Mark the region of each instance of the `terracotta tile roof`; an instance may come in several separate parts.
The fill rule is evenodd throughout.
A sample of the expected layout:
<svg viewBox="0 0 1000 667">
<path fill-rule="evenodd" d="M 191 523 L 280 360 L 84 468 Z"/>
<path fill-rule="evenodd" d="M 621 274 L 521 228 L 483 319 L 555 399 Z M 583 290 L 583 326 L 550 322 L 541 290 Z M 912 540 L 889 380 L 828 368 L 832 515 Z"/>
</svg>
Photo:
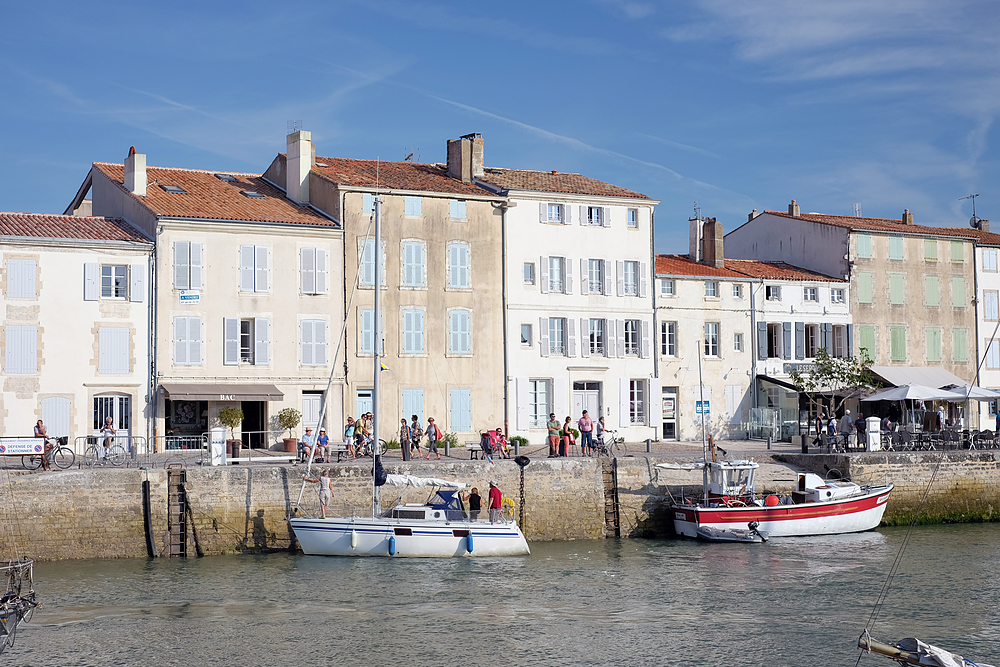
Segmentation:
<svg viewBox="0 0 1000 667">
<path fill-rule="evenodd" d="M 919 225 L 906 225 L 899 219 L 868 218 L 862 217 L 803 213 L 798 216 L 794 216 L 784 211 L 764 211 L 768 214 L 793 219 L 799 219 L 853 230 L 924 235 L 943 235 L 970 238 L 977 238 L 983 243 L 993 245 L 1000 245 L 1000 234 L 985 232 L 971 228 L 951 227 L 934 227 Z"/>
<path fill-rule="evenodd" d="M 407 190 L 486 197 L 495 196 L 493 192 L 473 183 L 464 183 L 460 179 L 449 177 L 445 166 L 441 164 L 430 164 L 407 162 L 397 162 L 327 157 L 317 157 L 313 171 L 329 181 L 341 185 L 359 187 L 379 187 L 396 190 Z"/>
<path fill-rule="evenodd" d="M 0 235 L 18 237 L 57 238 L 108 241 L 140 242 L 145 243 L 151 242 L 137 230 L 121 219 L 89 216 L 83 217 L 60 215 L 25 213 L 12 213 L 0 212 Z"/>
<path fill-rule="evenodd" d="M 574 173 L 553 172 L 495 168 L 485 168 L 485 175 L 478 180 L 506 190 L 520 190 L 602 196 L 651 199 L 646 195 Z"/>
<path fill-rule="evenodd" d="M 716 268 L 693 261 L 686 255 L 656 255 L 655 260 L 655 275 L 695 276 L 714 277 L 746 280 L 750 278 L 759 279 L 838 282 L 847 282 L 840 279 L 804 269 L 782 262 L 733 259 L 724 259 L 725 268 Z"/>
<path fill-rule="evenodd" d="M 308 207 L 299 206 L 286 198 L 284 192 L 263 180 L 259 174 L 252 174 L 157 167 L 147 167 L 147 195 L 135 198 L 157 216 L 166 217 L 191 218 L 338 226 L 337 223 Z M 119 184 L 124 183 L 124 165 L 114 163 L 94 163 L 93 167 L 103 173 L 111 180 Z M 164 191 L 159 185 L 174 185 L 182 187 L 188 194 L 174 194 Z M 265 196 L 261 199 L 249 198 L 240 193 L 245 190 L 257 192 Z M 230 183 L 217 178 L 216 173 L 231 174 L 236 180 Z"/>
</svg>

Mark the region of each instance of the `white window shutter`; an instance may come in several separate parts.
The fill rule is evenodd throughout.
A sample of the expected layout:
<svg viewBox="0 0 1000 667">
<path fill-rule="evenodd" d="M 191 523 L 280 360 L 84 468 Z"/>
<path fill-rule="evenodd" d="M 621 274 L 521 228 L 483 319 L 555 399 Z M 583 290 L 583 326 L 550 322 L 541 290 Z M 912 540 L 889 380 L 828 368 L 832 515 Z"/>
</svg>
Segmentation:
<svg viewBox="0 0 1000 667">
<path fill-rule="evenodd" d="M 240 250 L 240 290 L 244 292 L 254 292 L 254 287 L 255 270 L 254 257 L 255 252 L 253 245 L 241 245 Z"/>
<path fill-rule="evenodd" d="M 269 292 L 269 248 L 265 246 L 255 246 L 255 286 L 254 291 L 259 292 Z"/>
<path fill-rule="evenodd" d="M 191 243 L 187 241 L 176 241 L 174 245 L 174 288 L 181 290 L 191 289 L 190 282 L 190 249 Z"/>
<path fill-rule="evenodd" d="M 604 289 L 603 294 L 609 296 L 611 295 L 611 286 L 614 274 L 614 263 L 606 260 L 600 260 L 603 265 L 603 277 Z"/>
<path fill-rule="evenodd" d="M 544 201 L 539 204 L 539 222 L 547 222 L 547 211 L 548 205 Z"/>
<path fill-rule="evenodd" d="M 204 330 L 202 318 L 189 318 L 190 323 L 189 328 L 193 337 L 190 349 L 190 360 L 192 364 L 198 365 L 202 364 L 203 358 L 202 354 L 204 337 L 203 334 Z"/>
<path fill-rule="evenodd" d="M 569 415 L 570 409 L 568 386 L 567 380 L 563 377 L 553 378 L 553 395 L 552 399 L 553 411 L 556 415 L 557 419 L 562 422 L 564 416 Z"/>
<path fill-rule="evenodd" d="M 643 392 L 643 425 L 650 426 L 654 424 L 653 416 L 651 414 L 652 398 L 650 392 L 650 382 L 647 380 L 642 380 Z"/>
<path fill-rule="evenodd" d="M 240 320 L 237 318 L 224 318 L 224 348 L 223 361 L 224 365 L 238 365 L 240 360 Z"/>
<path fill-rule="evenodd" d="M 270 363 L 269 354 L 270 331 L 268 318 L 255 318 L 254 323 L 254 361 L 255 365 L 266 365 Z"/>
<path fill-rule="evenodd" d="M 539 262 L 539 287 L 541 293 L 548 293 L 549 269 L 549 258 L 545 256 L 541 256 Z"/>
<path fill-rule="evenodd" d="M 617 336 L 617 355 L 620 359 L 625 357 L 625 320 L 617 320 L 616 328 Z"/>
<path fill-rule="evenodd" d="M 313 322 L 309 320 L 302 320 L 300 326 L 300 353 L 302 365 L 313 365 L 314 354 L 313 345 Z"/>
<path fill-rule="evenodd" d="M 540 356 L 545 357 L 549 356 L 549 337 L 548 318 L 540 317 L 539 320 L 537 339 L 539 343 Z"/>
<path fill-rule="evenodd" d="M 641 358 L 649 358 L 650 354 L 650 322 L 644 319 L 640 323 L 640 354 Z"/>
<path fill-rule="evenodd" d="M 415 324 L 415 342 L 416 346 L 415 351 L 419 353 L 425 352 L 424 337 L 424 311 L 415 311 L 415 316 L 414 320 Z"/>
<path fill-rule="evenodd" d="M 133 302 L 144 302 L 146 265 L 137 263 L 130 266 L 130 282 L 129 299 Z"/>
<path fill-rule="evenodd" d="M 589 318 L 580 318 L 580 349 L 581 357 L 589 357 L 590 353 L 590 335 Z"/>
<path fill-rule="evenodd" d="M 189 261 L 190 271 L 190 277 L 189 288 L 193 290 L 199 290 L 203 289 L 203 244 L 194 242 L 190 242 L 190 257 Z"/>
<path fill-rule="evenodd" d="M 324 294 L 328 293 L 327 253 L 325 249 L 315 248 L 316 284 L 316 294 Z"/>
<path fill-rule="evenodd" d="M 561 205 L 561 209 L 563 213 L 563 218 L 562 222 L 567 225 L 571 224 L 572 214 L 571 216 L 572 207 L 566 203 L 565 205 Z"/>
<path fill-rule="evenodd" d="M 374 335 L 374 309 L 359 309 L 359 330 L 358 351 L 361 353 L 372 353 L 374 349 L 373 337 Z"/>
<path fill-rule="evenodd" d="M 381 256 L 381 273 L 380 284 L 385 287 L 386 284 L 386 275 L 387 267 L 385 246 L 385 242 L 383 240 L 380 244 Z"/>
<path fill-rule="evenodd" d="M 98 300 L 100 292 L 99 265 L 96 263 L 84 263 L 84 300 L 90 301 L 94 301 Z"/>
<path fill-rule="evenodd" d="M 515 419 L 516 427 L 519 431 L 527 430 L 529 426 L 528 404 L 529 400 L 529 382 L 527 378 L 522 377 L 518 377 L 515 382 L 516 420 Z"/>
<path fill-rule="evenodd" d="M 619 410 L 619 427 L 626 428 L 631 426 L 630 419 L 630 380 L 627 378 L 619 378 L 620 401 Z"/>
<path fill-rule="evenodd" d="M 639 296 L 644 299 L 647 295 L 648 287 L 648 264 L 642 261 L 639 265 Z"/>
<path fill-rule="evenodd" d="M 316 351 L 315 356 L 315 362 L 317 365 L 324 366 L 328 364 L 327 355 L 327 323 L 321 319 L 314 322 L 314 331 Z"/>
<path fill-rule="evenodd" d="M 620 260 L 615 262 L 616 267 L 617 289 L 617 296 L 622 297 L 624 294 L 624 270 L 625 262 Z"/>
<path fill-rule="evenodd" d="M 611 319 L 605 319 L 605 335 L 606 343 L 605 348 L 606 352 L 605 353 L 609 358 L 613 358 L 617 356 L 616 352 L 617 346 L 616 321 Z"/>
<path fill-rule="evenodd" d="M 571 357 L 576 357 L 576 328 L 575 326 L 576 322 L 575 318 L 566 318 L 565 321 L 567 341 L 566 352 L 566 356 Z"/>
<path fill-rule="evenodd" d="M 580 282 L 581 295 L 585 295 L 589 294 L 589 260 L 586 258 L 581 258 L 580 263 L 580 272 L 581 284 Z"/>
<path fill-rule="evenodd" d="M 187 338 L 188 318 L 184 317 L 175 317 L 173 321 L 174 361 L 175 364 L 188 364 L 187 343 Z"/>
<path fill-rule="evenodd" d="M 579 213 L 579 225 L 588 225 L 588 217 L 587 215 L 588 211 L 586 206 L 581 205 L 578 209 Z"/>
<path fill-rule="evenodd" d="M 103 374 L 114 374 L 123 375 L 129 373 L 129 329 L 124 327 L 99 327 L 99 356 L 98 373 Z"/>
<path fill-rule="evenodd" d="M 603 210 L 602 222 L 602 226 L 607 227 L 611 227 L 611 207 L 604 207 Z"/>
<path fill-rule="evenodd" d="M 300 249 L 300 282 L 302 294 L 316 294 L 316 249 L 304 247 Z"/>
<path fill-rule="evenodd" d="M 564 275 L 564 294 L 573 294 L 573 264 L 571 259 L 567 257 L 563 259 Z"/>
</svg>

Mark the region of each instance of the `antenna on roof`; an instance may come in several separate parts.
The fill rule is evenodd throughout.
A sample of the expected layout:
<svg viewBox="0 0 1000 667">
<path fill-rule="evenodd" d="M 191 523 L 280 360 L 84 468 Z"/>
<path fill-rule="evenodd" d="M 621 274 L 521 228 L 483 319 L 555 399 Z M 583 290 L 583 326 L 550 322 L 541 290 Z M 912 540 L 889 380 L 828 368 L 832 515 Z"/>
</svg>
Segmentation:
<svg viewBox="0 0 1000 667">
<path fill-rule="evenodd" d="M 701 218 L 701 210 L 697 202 L 694 202 L 694 213 L 695 219 L 700 220 Z"/>
<path fill-rule="evenodd" d="M 973 215 L 969 221 L 970 227 L 977 229 L 982 229 L 982 220 L 976 216 L 975 203 L 975 198 L 979 196 L 978 192 L 977 194 L 972 194 L 968 196 L 960 198 L 959 201 L 970 199 L 972 200 L 973 208 Z"/>
<path fill-rule="evenodd" d="M 853 203 L 853 217 L 863 217 L 862 212 L 862 203 Z"/>
<path fill-rule="evenodd" d="M 404 147 L 404 151 L 406 155 L 403 161 L 410 162 L 420 162 L 420 156 L 418 147 Z"/>
<path fill-rule="evenodd" d="M 301 130 L 303 124 L 302 120 L 287 120 L 287 134 L 292 134 Z"/>
</svg>

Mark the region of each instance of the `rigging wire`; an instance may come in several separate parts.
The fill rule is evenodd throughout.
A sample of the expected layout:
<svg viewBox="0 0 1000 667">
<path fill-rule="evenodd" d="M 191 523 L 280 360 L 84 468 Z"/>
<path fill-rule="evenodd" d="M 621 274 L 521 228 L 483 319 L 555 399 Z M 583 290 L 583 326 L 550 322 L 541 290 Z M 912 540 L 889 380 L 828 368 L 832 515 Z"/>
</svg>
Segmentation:
<svg viewBox="0 0 1000 667">
<path fill-rule="evenodd" d="M 19 517 L 14 505 L 15 493 L 9 469 L 5 467 L 4 470 L 9 490 L 9 496 L 10 500 L 4 513 L 10 534 L 13 547 L 14 555 L 16 560 L 21 560 L 20 547 L 20 542 L 23 541 L 23 534 Z M 16 536 L 14 530 L 15 526 L 17 527 Z"/>
</svg>

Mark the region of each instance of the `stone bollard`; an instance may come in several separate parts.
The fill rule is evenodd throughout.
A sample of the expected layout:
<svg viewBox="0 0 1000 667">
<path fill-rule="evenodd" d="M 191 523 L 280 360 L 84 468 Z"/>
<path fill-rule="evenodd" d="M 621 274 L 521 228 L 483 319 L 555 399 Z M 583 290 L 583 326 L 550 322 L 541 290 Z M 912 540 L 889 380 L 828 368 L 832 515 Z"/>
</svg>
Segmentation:
<svg viewBox="0 0 1000 667">
<path fill-rule="evenodd" d="M 772 441 L 772 437 L 769 435 L 767 439 L 767 449 L 770 450 L 771 448 Z"/>
<path fill-rule="evenodd" d="M 514 455 L 515 457 L 520 455 L 519 449 L 519 445 L 520 441 L 518 440 L 514 442 Z"/>
<path fill-rule="evenodd" d="M 646 441 L 646 453 L 651 453 L 651 439 L 647 438 Z"/>
<path fill-rule="evenodd" d="M 446 457 L 450 456 L 450 441 L 448 440 L 444 440 L 444 454 Z"/>
<path fill-rule="evenodd" d="M 801 436 L 801 454 L 809 454 L 808 435 L 809 434 L 805 434 Z"/>
</svg>

